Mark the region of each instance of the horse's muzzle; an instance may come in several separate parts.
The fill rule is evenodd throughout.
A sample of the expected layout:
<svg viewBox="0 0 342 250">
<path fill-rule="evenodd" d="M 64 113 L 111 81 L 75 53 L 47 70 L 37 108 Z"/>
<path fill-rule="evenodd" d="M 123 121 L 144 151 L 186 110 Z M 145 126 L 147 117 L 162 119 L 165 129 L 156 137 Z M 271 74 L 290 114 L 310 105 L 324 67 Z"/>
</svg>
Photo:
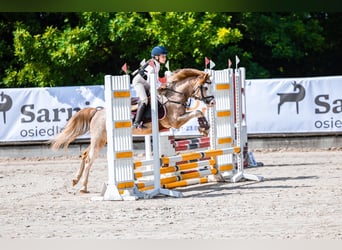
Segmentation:
<svg viewBox="0 0 342 250">
<path fill-rule="evenodd" d="M 216 104 L 214 96 L 206 96 L 208 97 L 204 97 L 203 100 L 206 105 L 210 107 L 214 106 Z"/>
</svg>

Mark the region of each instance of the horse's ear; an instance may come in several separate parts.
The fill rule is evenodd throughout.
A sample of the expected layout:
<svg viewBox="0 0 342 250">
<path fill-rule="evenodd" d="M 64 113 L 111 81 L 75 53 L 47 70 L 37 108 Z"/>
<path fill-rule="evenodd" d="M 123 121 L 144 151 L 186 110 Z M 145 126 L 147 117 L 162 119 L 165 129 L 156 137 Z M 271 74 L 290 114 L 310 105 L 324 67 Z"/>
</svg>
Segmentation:
<svg viewBox="0 0 342 250">
<path fill-rule="evenodd" d="M 203 73 L 200 77 L 200 83 L 203 84 L 206 82 L 209 77 L 209 73 L 205 73 L 207 72 Z"/>
<path fill-rule="evenodd" d="M 205 82 L 210 83 L 211 82 L 210 78 L 210 74 L 209 73 L 205 73 L 205 80 L 204 84 Z"/>
<path fill-rule="evenodd" d="M 205 73 L 205 78 L 206 80 L 210 79 L 210 74 L 209 73 Z"/>
</svg>

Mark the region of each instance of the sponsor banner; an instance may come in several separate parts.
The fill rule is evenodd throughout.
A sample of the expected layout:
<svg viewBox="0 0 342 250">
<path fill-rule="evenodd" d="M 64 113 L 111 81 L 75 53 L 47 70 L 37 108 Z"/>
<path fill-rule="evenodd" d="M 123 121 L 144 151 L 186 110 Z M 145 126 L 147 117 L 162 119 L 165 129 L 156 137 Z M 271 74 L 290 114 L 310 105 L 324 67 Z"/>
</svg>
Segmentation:
<svg viewBox="0 0 342 250">
<path fill-rule="evenodd" d="M 307 133 L 342 132 L 342 76 L 336 77 L 299 78 L 277 79 L 246 80 L 246 105 L 247 133 L 252 134 L 285 133 Z M 87 107 L 105 107 L 103 84 L 94 86 L 59 87 L 47 88 L 0 89 L 0 142 L 33 141 L 49 140 L 60 132 L 72 115 L 80 109 Z M 197 119 L 195 117 L 179 129 L 172 129 L 175 135 L 188 136 L 199 136 Z M 200 101 L 192 99 L 189 102 L 189 110 L 199 109 L 206 114 L 206 106 Z M 136 93 L 131 89 L 132 97 Z M 90 138 L 88 134 L 81 138 Z"/>
<path fill-rule="evenodd" d="M 297 78 L 279 79 L 246 80 L 246 95 L 247 131 L 249 134 L 276 133 L 307 133 L 342 132 L 342 76 L 334 77 Z"/>
<path fill-rule="evenodd" d="M 5 142 L 48 140 L 59 133 L 73 114 L 82 108 L 87 107 L 104 107 L 104 90 L 103 86 L 81 86 L 77 87 L 65 87 L 43 88 L 4 89 L 0 89 L 0 141 Z"/>
</svg>

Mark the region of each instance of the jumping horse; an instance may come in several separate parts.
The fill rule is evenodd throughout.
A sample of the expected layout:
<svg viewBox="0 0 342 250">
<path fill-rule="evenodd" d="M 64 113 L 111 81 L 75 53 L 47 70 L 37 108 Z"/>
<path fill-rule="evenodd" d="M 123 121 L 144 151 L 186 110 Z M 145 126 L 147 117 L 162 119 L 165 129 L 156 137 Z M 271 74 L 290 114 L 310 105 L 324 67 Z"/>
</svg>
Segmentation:
<svg viewBox="0 0 342 250">
<path fill-rule="evenodd" d="M 206 136 L 209 131 L 209 125 L 203 113 L 199 110 L 187 111 L 188 101 L 190 97 L 203 101 L 209 107 L 215 105 L 214 97 L 207 95 L 208 86 L 211 82 L 208 73 L 194 69 L 188 68 L 175 71 L 168 81 L 166 87 L 158 91 L 159 112 L 159 130 L 171 128 L 177 129 L 193 118 L 197 117 L 199 125 L 199 132 Z M 84 108 L 73 115 L 69 120 L 61 133 L 57 134 L 56 137 L 49 141 L 52 149 L 56 150 L 62 147 L 67 148 L 69 144 L 79 136 L 84 134 L 89 131 L 90 133 L 90 145 L 82 152 L 81 159 L 81 164 L 79 169 L 72 181 L 73 186 L 77 185 L 83 174 L 82 186 L 80 190 L 81 193 L 88 193 L 87 187 L 89 174 L 92 165 L 101 150 L 105 145 L 107 141 L 106 128 L 106 117 L 104 109 L 88 108 Z M 152 134 L 151 118 L 144 121 L 145 129 L 139 129 L 133 128 L 132 134 Z"/>
</svg>

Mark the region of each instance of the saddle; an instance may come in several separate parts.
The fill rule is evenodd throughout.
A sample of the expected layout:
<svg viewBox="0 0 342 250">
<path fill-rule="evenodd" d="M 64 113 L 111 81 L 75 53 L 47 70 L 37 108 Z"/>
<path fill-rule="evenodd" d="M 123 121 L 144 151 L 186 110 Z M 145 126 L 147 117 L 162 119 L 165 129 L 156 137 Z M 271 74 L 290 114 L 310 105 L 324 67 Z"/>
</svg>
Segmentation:
<svg viewBox="0 0 342 250">
<path fill-rule="evenodd" d="M 131 97 L 131 106 L 132 120 L 134 120 L 136 115 L 140 99 L 138 98 L 140 97 Z M 149 101 L 145 111 L 143 119 L 143 123 L 150 123 L 152 120 L 152 115 L 151 111 L 150 98 Z M 158 99 L 158 119 L 163 119 L 166 115 L 166 110 L 165 106 L 160 103 Z"/>
</svg>

